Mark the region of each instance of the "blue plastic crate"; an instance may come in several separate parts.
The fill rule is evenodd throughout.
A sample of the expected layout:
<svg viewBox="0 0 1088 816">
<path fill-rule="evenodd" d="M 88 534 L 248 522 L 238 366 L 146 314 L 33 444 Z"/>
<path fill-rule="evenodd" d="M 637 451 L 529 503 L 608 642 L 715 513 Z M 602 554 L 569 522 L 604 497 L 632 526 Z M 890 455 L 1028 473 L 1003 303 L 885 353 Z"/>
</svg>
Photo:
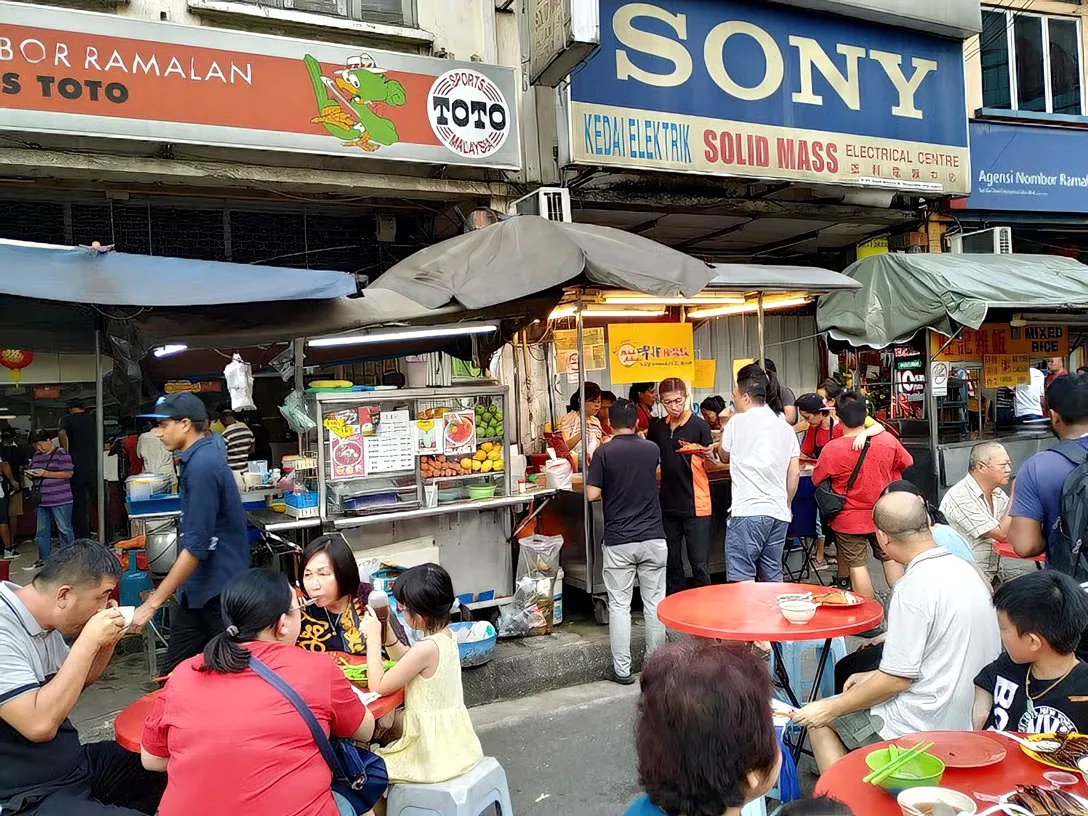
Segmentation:
<svg viewBox="0 0 1088 816">
<path fill-rule="evenodd" d="M 308 491 L 301 493 L 285 492 L 284 497 L 285 503 L 289 506 L 297 508 L 318 507 L 318 493 L 314 491 Z"/>
</svg>

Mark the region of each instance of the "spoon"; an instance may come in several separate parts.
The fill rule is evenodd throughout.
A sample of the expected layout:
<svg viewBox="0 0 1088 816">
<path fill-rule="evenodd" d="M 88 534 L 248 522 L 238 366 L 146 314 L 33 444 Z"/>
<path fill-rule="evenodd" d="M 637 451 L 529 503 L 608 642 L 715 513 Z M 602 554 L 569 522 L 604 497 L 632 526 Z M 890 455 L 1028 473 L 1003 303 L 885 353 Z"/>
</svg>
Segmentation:
<svg viewBox="0 0 1088 816">
<path fill-rule="evenodd" d="M 1008 732 L 999 732 L 1004 736 L 1031 750 L 1036 753 L 1051 753 L 1058 750 L 1061 746 L 1061 743 L 1055 740 L 1046 740 L 1030 741 L 1015 735 Z"/>
</svg>

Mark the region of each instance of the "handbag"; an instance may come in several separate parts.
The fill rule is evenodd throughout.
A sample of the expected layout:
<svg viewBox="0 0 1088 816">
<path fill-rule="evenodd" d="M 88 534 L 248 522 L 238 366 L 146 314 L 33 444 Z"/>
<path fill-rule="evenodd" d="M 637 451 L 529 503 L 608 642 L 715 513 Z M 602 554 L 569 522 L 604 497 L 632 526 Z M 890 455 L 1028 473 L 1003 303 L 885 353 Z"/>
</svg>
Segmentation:
<svg viewBox="0 0 1088 816">
<path fill-rule="evenodd" d="M 42 500 L 42 485 L 45 477 L 37 477 L 32 480 L 31 487 L 25 498 L 25 502 L 29 508 L 36 511 L 40 505 Z M 56 454 L 56 449 L 53 450 L 42 471 L 48 471 L 51 464 Z"/>
<path fill-rule="evenodd" d="M 845 505 L 849 491 L 854 487 L 869 449 L 871 439 L 867 438 L 861 453 L 846 484 L 844 494 L 838 494 L 833 490 L 831 478 L 827 478 L 818 485 L 815 491 L 815 501 L 823 519 L 828 520 L 832 519 L 842 511 Z"/>
<path fill-rule="evenodd" d="M 331 789 L 349 802 L 357 814 L 364 814 L 370 811 L 383 795 L 389 784 L 389 779 L 384 760 L 369 750 L 356 746 L 352 741 L 345 739 L 328 739 L 310 708 L 292 687 L 273 670 L 251 655 L 249 665 L 257 675 L 274 687 L 294 706 L 305 721 L 322 756 L 332 772 L 333 779 Z"/>
</svg>

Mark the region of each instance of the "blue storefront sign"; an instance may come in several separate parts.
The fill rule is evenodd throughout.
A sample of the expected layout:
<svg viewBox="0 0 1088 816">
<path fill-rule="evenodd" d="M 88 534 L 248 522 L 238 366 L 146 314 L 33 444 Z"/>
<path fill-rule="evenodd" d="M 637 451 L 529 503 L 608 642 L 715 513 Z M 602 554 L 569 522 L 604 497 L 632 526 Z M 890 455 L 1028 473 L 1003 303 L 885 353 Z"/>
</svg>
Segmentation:
<svg viewBox="0 0 1088 816">
<path fill-rule="evenodd" d="M 1007 210 L 1061 213 L 1088 213 L 1088 152 L 1085 148 L 1088 135 L 1080 129 L 985 122 L 971 122 L 971 160 L 974 176 L 973 191 L 963 207 L 970 209 L 1003 211 Z"/>
<path fill-rule="evenodd" d="M 600 0 L 600 48 L 572 78 L 569 109 L 570 159 L 573 163 L 907 189 L 941 194 L 969 192 L 970 181 L 962 42 L 779 5 L 731 0 L 656 0 L 652 3 Z"/>
</svg>

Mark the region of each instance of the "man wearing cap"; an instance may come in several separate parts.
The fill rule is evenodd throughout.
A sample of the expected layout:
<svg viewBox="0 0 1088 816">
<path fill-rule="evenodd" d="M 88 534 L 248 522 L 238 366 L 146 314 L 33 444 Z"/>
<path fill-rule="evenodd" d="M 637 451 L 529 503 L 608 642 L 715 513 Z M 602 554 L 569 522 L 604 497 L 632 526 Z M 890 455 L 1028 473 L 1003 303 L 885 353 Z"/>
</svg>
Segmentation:
<svg viewBox="0 0 1088 816">
<path fill-rule="evenodd" d="M 149 417 L 158 421 L 157 434 L 169 451 L 180 451 L 181 535 L 177 559 L 168 574 L 135 614 L 134 625 L 141 626 L 147 623 L 164 603 L 176 592 L 179 605 L 172 619 L 171 635 L 164 663 L 164 674 L 169 674 L 179 662 L 200 653 L 209 640 L 223 629 L 219 594 L 230 578 L 249 568 L 249 549 L 246 537 L 244 510 L 235 480 L 225 458 L 206 434 L 208 416 L 204 403 L 193 393 L 179 393 L 160 397 Z"/>
</svg>

